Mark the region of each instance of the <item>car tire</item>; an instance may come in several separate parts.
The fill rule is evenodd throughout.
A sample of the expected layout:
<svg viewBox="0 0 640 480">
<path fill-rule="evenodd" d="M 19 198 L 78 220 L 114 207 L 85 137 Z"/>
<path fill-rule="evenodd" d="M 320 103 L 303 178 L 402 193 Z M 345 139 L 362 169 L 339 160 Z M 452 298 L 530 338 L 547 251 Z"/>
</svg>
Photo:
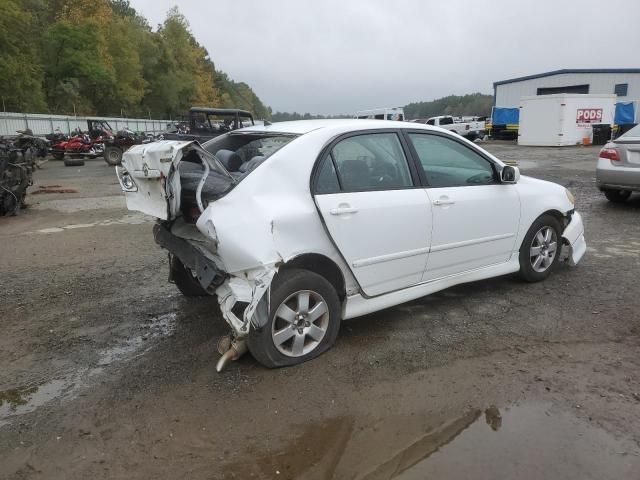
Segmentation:
<svg viewBox="0 0 640 480">
<path fill-rule="evenodd" d="M 114 146 L 109 146 L 104 149 L 103 157 L 105 161 L 109 166 L 113 166 L 120 165 L 122 160 L 123 152 L 121 148 Z"/>
<path fill-rule="evenodd" d="M 546 279 L 551 273 L 559 261 L 562 246 L 561 225 L 557 218 L 549 214 L 544 214 L 534 221 L 526 234 L 521 246 L 519 256 L 520 269 L 519 273 L 522 279 L 528 282 L 538 282 Z"/>
<path fill-rule="evenodd" d="M 185 266 L 176 256 L 172 256 L 170 264 L 170 275 L 173 281 L 182 294 L 187 297 L 191 297 L 206 296 L 210 295 L 201 285 L 197 279 L 194 276 L 189 268 Z"/>
<path fill-rule="evenodd" d="M 625 203 L 629 198 L 632 192 L 628 190 L 604 190 L 604 194 L 607 199 L 608 200 L 613 203 Z"/>
<path fill-rule="evenodd" d="M 65 158 L 64 161 L 64 165 L 68 167 L 81 166 L 85 165 L 85 160 L 81 158 Z"/>
<path fill-rule="evenodd" d="M 341 321 L 341 312 L 340 301 L 335 288 L 323 277 L 311 271 L 300 269 L 285 269 L 280 271 L 272 283 L 270 291 L 270 310 L 267 324 L 260 328 L 251 328 L 248 339 L 248 348 L 256 360 L 265 367 L 273 368 L 296 365 L 317 357 L 332 347 L 337 337 Z"/>
</svg>

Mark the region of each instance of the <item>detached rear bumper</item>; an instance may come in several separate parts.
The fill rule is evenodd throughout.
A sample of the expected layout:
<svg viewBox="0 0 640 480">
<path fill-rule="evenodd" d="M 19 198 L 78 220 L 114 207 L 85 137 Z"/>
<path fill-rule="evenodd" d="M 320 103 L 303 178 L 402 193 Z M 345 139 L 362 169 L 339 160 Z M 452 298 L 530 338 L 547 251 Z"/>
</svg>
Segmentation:
<svg viewBox="0 0 640 480">
<path fill-rule="evenodd" d="M 562 237 L 565 243 L 565 248 L 569 248 L 568 259 L 570 265 L 575 266 L 583 257 L 586 251 L 586 242 L 584 236 L 584 227 L 581 216 L 578 212 L 574 212 L 569 223 L 563 232 Z"/>
</svg>

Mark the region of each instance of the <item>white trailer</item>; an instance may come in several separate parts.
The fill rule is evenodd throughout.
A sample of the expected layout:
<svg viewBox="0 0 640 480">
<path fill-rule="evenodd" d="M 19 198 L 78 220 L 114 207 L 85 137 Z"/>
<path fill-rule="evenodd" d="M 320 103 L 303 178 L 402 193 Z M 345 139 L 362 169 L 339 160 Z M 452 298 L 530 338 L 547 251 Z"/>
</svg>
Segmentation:
<svg viewBox="0 0 640 480">
<path fill-rule="evenodd" d="M 522 97 L 520 103 L 518 144 L 528 146 L 561 146 L 592 143 L 592 124 L 604 124 L 613 125 L 614 119 L 616 96 L 612 94 L 553 94 Z"/>
</svg>

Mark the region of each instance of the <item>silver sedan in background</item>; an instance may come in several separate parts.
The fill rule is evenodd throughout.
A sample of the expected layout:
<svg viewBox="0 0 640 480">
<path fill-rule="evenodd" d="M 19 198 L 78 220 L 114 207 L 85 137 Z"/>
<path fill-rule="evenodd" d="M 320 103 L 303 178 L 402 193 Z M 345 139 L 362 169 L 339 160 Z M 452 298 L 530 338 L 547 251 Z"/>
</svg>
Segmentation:
<svg viewBox="0 0 640 480">
<path fill-rule="evenodd" d="M 640 191 L 640 123 L 621 136 L 605 145 L 599 153 L 596 171 L 596 184 L 610 202 L 622 203 L 627 201 L 633 191 Z"/>
</svg>

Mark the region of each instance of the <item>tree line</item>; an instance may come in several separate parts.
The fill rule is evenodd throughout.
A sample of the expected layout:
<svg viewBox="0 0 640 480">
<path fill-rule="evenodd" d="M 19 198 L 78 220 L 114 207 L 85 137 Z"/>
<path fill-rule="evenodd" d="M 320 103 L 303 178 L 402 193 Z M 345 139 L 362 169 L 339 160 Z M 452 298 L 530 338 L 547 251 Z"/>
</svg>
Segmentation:
<svg viewBox="0 0 640 480">
<path fill-rule="evenodd" d="M 464 116 L 486 116 L 490 115 L 493 102 L 493 96 L 479 93 L 474 93 L 461 96 L 453 95 L 444 97 L 431 101 L 410 103 L 403 108 L 407 119 L 426 118 L 441 115 Z"/>
<path fill-rule="evenodd" d="M 143 16 L 137 13 L 127 0 L 0 0 L 0 95 L 5 110 L 61 114 L 85 114 L 174 118 L 183 114 L 193 105 L 240 108 L 252 111 L 257 118 L 269 118 L 271 113 L 247 84 L 233 81 L 223 72 L 217 70 L 206 49 L 199 44 L 191 32 L 187 20 L 175 7 L 169 11 L 164 22 L 154 31 Z"/>
<path fill-rule="evenodd" d="M 493 102 L 493 96 L 477 93 L 460 96 L 452 95 L 429 101 L 417 102 L 411 103 L 403 107 L 407 121 L 408 120 L 419 118 L 426 118 L 439 115 L 468 116 L 466 115 L 486 116 L 490 115 Z M 355 112 L 349 114 L 327 115 L 316 115 L 308 113 L 301 114 L 296 112 L 291 113 L 278 111 L 272 114 L 273 121 L 281 121 L 315 119 L 340 118 L 352 118 Z"/>
</svg>

